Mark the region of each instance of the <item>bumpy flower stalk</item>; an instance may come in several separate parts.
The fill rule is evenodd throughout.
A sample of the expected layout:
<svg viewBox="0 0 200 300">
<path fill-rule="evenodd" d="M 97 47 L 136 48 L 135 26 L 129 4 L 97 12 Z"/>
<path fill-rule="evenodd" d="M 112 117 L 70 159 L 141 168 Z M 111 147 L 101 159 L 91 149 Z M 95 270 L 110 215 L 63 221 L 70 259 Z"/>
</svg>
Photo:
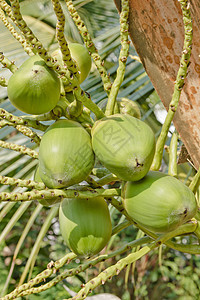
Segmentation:
<svg viewBox="0 0 200 300">
<path fill-rule="evenodd" d="M 23 154 L 29 155 L 29 156 L 34 158 L 38 158 L 38 152 L 35 151 L 25 146 L 18 145 L 14 143 L 11 143 L 0 140 L 0 147 L 5 148 L 12 150 L 17 151 Z"/>
<path fill-rule="evenodd" d="M 155 248 L 156 248 L 167 241 L 168 240 L 174 237 L 183 233 L 190 233 L 194 231 L 194 224 L 186 224 L 181 226 L 177 229 L 169 233 L 163 235 L 156 240 L 156 241 L 149 245 L 147 245 L 142 248 L 138 251 L 132 253 L 118 261 L 116 264 L 109 267 L 99 274 L 99 275 L 88 282 L 85 285 L 78 293 L 77 295 L 72 298 L 69 299 L 74 300 L 76 300 L 85 299 L 89 293 L 90 293 L 98 286 L 105 283 L 108 279 L 110 279 L 114 276 L 119 274 L 121 270 L 125 268 L 128 265 L 136 261 L 148 253 Z"/>
<path fill-rule="evenodd" d="M 56 189 L 38 190 L 34 190 L 26 192 L 20 193 L 19 192 L 13 193 L 15 192 L 11 193 L 4 192 L 0 193 L 0 202 L 3 201 L 15 201 L 13 202 L 22 201 L 27 201 L 41 199 L 45 199 L 68 198 L 94 198 L 99 196 L 108 197 L 115 196 L 119 196 L 121 192 L 121 190 L 120 189 L 116 189 L 112 188 L 114 189 L 102 189 L 83 191 L 75 190 L 71 189 L 63 190 Z"/>
<path fill-rule="evenodd" d="M 0 52 L 0 62 L 4 67 L 5 68 L 9 69 L 13 74 L 17 69 L 17 66 L 15 65 L 13 61 L 11 61 L 7 58 L 4 56 L 2 52 Z"/>
<path fill-rule="evenodd" d="M 169 150 L 169 161 L 168 170 L 168 174 L 172 176 L 177 177 L 177 149 L 178 137 L 176 132 L 174 132 L 171 139 Z"/>
<path fill-rule="evenodd" d="M 1 0 L 0 2 L 0 6 L 2 9 L 3 10 L 4 10 L 9 17 L 14 21 L 14 18 L 10 5 L 9 6 L 5 0 Z"/>
<path fill-rule="evenodd" d="M 41 139 L 37 134 L 37 133 L 33 131 L 29 128 L 27 126 L 21 125 L 16 125 L 16 123 L 14 121 L 12 122 L 5 120 L 0 120 L 0 128 L 4 127 L 5 125 L 9 125 L 14 127 L 15 128 L 24 135 L 32 139 L 30 140 L 32 141 L 39 145 L 41 140 Z M 10 114 L 11 116 L 13 115 L 11 114 Z M 1 108 L 0 110 L 1 111 Z M 0 113 L 1 115 L 1 112 Z"/>
<path fill-rule="evenodd" d="M 185 32 L 184 44 L 179 68 L 174 88 L 174 92 L 170 103 L 168 112 L 159 137 L 157 141 L 155 154 L 153 162 L 151 168 L 153 170 L 159 170 L 161 165 L 164 145 L 166 140 L 169 129 L 175 113 L 177 109 L 182 89 L 183 89 L 185 79 L 187 74 L 187 70 L 191 54 L 192 42 L 193 32 L 192 27 L 192 23 L 190 11 L 190 4 L 188 0 L 177 0 L 180 2 L 183 16 L 183 20 Z"/>
<path fill-rule="evenodd" d="M 77 256 L 73 253 L 69 253 L 59 260 L 55 262 L 53 262 L 53 261 L 48 264 L 47 269 L 42 272 L 28 282 L 16 288 L 14 291 L 7 295 L 1 298 L 1 300 L 3 300 L 16 299 L 20 293 L 27 290 L 40 283 L 49 277 L 53 274 L 55 274 L 64 264 L 68 263 L 76 257 Z"/>
<path fill-rule="evenodd" d="M 20 132 L 24 135 L 32 139 L 30 140 L 33 142 L 34 142 L 39 145 L 41 140 L 40 136 L 38 136 L 36 132 L 33 131 L 29 128 L 25 126 L 21 125 L 16 125 L 18 126 L 12 126 L 14 127 Z"/>
<path fill-rule="evenodd" d="M 68 47 L 68 44 L 66 40 L 64 35 L 65 17 L 61 6 L 59 0 L 52 0 L 53 6 L 55 12 L 57 17 L 56 34 L 57 39 L 62 55 L 63 61 L 64 63 L 71 72 L 76 76 L 78 75 L 78 70 L 76 65 L 72 59 L 71 56 L 70 51 Z"/>
<path fill-rule="evenodd" d="M 121 48 L 119 58 L 119 65 L 117 70 L 117 74 L 112 86 L 108 100 L 105 113 L 108 116 L 113 114 L 116 100 L 119 90 L 124 78 L 125 71 L 127 58 L 129 53 L 129 46 L 130 42 L 128 36 L 128 32 L 129 24 L 128 26 L 129 6 L 129 0 L 123 0 L 121 1 L 122 9 L 120 15 L 120 26 L 121 44 Z"/>
<path fill-rule="evenodd" d="M 46 188 L 45 184 L 41 182 L 36 182 L 32 180 L 27 180 L 17 179 L 12 177 L 8 177 L 0 175 L 0 182 L 1 184 L 10 185 L 14 185 L 19 187 L 23 187 L 32 188 L 39 190 L 42 190 Z"/>
<path fill-rule="evenodd" d="M 95 46 L 89 33 L 84 23 L 73 5 L 73 2 L 70 0 L 65 0 L 69 12 L 78 29 L 89 52 L 94 61 L 95 64 L 101 76 L 104 86 L 104 90 L 109 94 L 112 84 L 106 70 L 104 66 L 104 63 L 98 53 L 98 51 Z"/>
<path fill-rule="evenodd" d="M 12 24 L 10 24 L 5 15 L 2 9 L 0 9 L 0 18 L 4 24 L 4 25 L 10 32 L 16 40 L 20 42 L 23 47 L 25 51 L 28 55 L 33 55 L 33 53 L 30 47 L 27 43 L 26 39 L 23 38 L 16 30 Z"/>
<path fill-rule="evenodd" d="M 2 77 L 0 77 L 0 85 L 4 87 L 7 87 L 8 83 L 8 80 L 6 78 Z"/>
<path fill-rule="evenodd" d="M 3 126 L 10 125 L 16 127 L 16 125 L 22 125 L 31 127 L 39 130 L 44 131 L 49 127 L 45 125 L 38 122 L 40 121 L 36 120 L 33 120 L 27 118 L 29 117 L 19 117 L 14 115 L 10 113 L 4 109 L 0 108 L 0 118 L 5 119 L 0 121 L 0 128 L 5 127 Z M 8 122 L 8 123 L 6 122 L 7 120 Z"/>
<path fill-rule="evenodd" d="M 109 254 L 107 254 L 101 255 L 96 258 L 88 260 L 87 262 L 81 265 L 80 265 L 76 268 L 67 270 L 63 272 L 52 280 L 42 286 L 33 288 L 19 294 L 19 296 L 23 296 L 35 293 L 38 293 L 48 289 L 55 285 L 59 282 L 68 277 L 74 276 L 75 275 L 86 270 L 87 269 L 92 267 L 99 263 L 115 256 L 123 253 L 127 251 L 136 246 L 145 244 L 151 241 L 152 240 L 148 237 L 144 237 L 144 238 L 136 240 L 132 242 L 127 244 L 119 249 Z"/>
<path fill-rule="evenodd" d="M 104 113 L 102 111 L 91 99 L 91 97 L 86 94 L 81 88 L 77 78 L 73 76 L 71 72 L 63 67 L 59 65 L 59 63 L 54 61 L 42 44 L 33 33 L 26 23 L 23 19 L 20 11 L 19 0 L 11 0 L 13 14 L 15 18 L 15 22 L 24 35 L 27 41 L 31 45 L 33 53 L 40 55 L 41 57 L 49 67 L 54 69 L 59 75 L 63 82 L 66 86 L 70 85 L 74 92 L 76 99 L 80 101 L 84 105 L 88 108 L 96 115 L 97 119 L 104 117 Z"/>
</svg>

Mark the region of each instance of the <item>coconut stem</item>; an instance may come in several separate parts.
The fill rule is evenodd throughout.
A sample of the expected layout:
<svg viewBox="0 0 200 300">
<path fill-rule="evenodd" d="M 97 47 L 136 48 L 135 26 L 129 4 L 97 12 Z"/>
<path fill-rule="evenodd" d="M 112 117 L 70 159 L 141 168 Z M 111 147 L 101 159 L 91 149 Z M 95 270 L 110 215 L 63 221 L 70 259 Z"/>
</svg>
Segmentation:
<svg viewBox="0 0 200 300">
<path fill-rule="evenodd" d="M 90 96 L 85 93 L 80 87 L 78 79 L 67 69 L 59 65 L 59 63 L 54 61 L 42 44 L 33 33 L 24 20 L 20 12 L 20 6 L 18 0 L 11 0 L 13 14 L 15 18 L 15 22 L 24 35 L 27 42 L 31 45 L 32 51 L 36 54 L 40 55 L 43 60 L 44 60 L 48 67 L 53 68 L 59 75 L 63 82 L 64 86 L 70 85 L 74 92 L 76 99 L 80 101 L 96 115 L 97 119 L 99 119 L 105 116 L 101 109 L 92 101 Z"/>
<path fill-rule="evenodd" d="M 177 177 L 177 149 L 178 137 L 176 132 L 174 132 L 171 139 L 169 150 L 169 161 L 168 170 L 168 174 L 172 176 Z"/>
<path fill-rule="evenodd" d="M 11 143 L 0 140 L 0 147 L 5 148 L 16 151 L 20 152 L 21 154 L 28 155 L 33 158 L 38 158 L 38 152 L 36 152 L 36 151 L 25 146 L 18 145 L 14 143 Z M 8 182 L 7 184 L 9 184 Z"/>
<path fill-rule="evenodd" d="M 31 49 L 30 45 L 28 45 L 26 39 L 23 38 L 16 30 L 12 24 L 10 24 L 5 15 L 2 9 L 0 9 L 0 18 L 4 24 L 4 25 L 10 32 L 17 41 L 20 42 L 23 47 L 25 51 L 28 55 L 32 55 L 34 54 L 32 50 Z"/>
<path fill-rule="evenodd" d="M 188 0 L 177 0 L 180 2 L 183 16 L 184 29 L 185 31 L 184 43 L 181 60 L 180 61 L 180 66 L 177 75 L 174 87 L 174 91 L 172 97 L 172 99 L 170 103 L 168 112 L 156 145 L 156 150 L 153 162 L 150 170 L 159 170 L 161 165 L 164 145 L 166 140 L 169 129 L 175 113 L 177 109 L 182 89 L 183 89 L 184 83 L 187 73 L 187 71 L 191 54 L 192 42 L 193 32 L 192 27 L 192 23 L 190 9 L 190 4 Z"/>
<path fill-rule="evenodd" d="M 150 242 L 152 240 L 148 237 L 144 237 L 144 238 L 136 240 L 127 244 L 119 249 L 109 254 L 104 254 L 92 259 L 90 259 L 85 263 L 80 265 L 76 268 L 70 269 L 63 272 L 59 275 L 47 283 L 39 287 L 35 287 L 30 289 L 25 289 L 27 290 L 17 295 L 19 296 L 23 296 L 35 293 L 37 293 L 41 292 L 50 288 L 59 282 L 68 277 L 70 277 L 80 273 L 81 272 L 85 271 L 87 269 L 92 267 L 101 262 L 127 251 L 134 247 Z M 1 300 L 5 300 L 4 298 Z"/>
<path fill-rule="evenodd" d="M 68 263 L 75 258 L 76 258 L 76 255 L 73 253 L 69 253 L 59 260 L 55 262 L 53 262 L 53 261 L 48 264 L 47 269 L 42 272 L 28 282 L 16 288 L 14 291 L 7 295 L 1 298 L 2 300 L 15 299 L 16 299 L 21 292 L 31 289 L 33 286 L 38 284 L 45 280 L 47 278 L 56 273 L 59 269 L 60 268 L 67 263 Z"/>
<path fill-rule="evenodd" d="M 80 17 L 73 4 L 71 0 L 65 0 L 68 10 L 81 35 L 86 46 L 101 76 L 103 83 L 105 92 L 106 90 L 107 94 L 109 94 L 112 84 L 106 70 L 104 66 L 104 63 L 101 58 L 96 47 L 95 46 L 89 33 L 83 21 Z"/>
<path fill-rule="evenodd" d="M 5 68 L 9 69 L 13 74 L 17 69 L 17 66 L 15 65 L 13 61 L 11 61 L 7 58 L 4 56 L 2 52 L 0 52 L 0 62 L 4 67 Z"/>
<path fill-rule="evenodd" d="M 38 122 L 40 121 L 36 120 L 32 120 L 27 117 L 19 117 L 14 115 L 10 113 L 4 109 L 0 108 L 0 118 L 4 119 L 0 121 L 0 128 L 5 127 L 3 126 L 9 125 L 15 127 L 18 125 L 22 125 L 31 127 L 39 130 L 44 131 L 49 127 L 45 125 Z"/>
<path fill-rule="evenodd" d="M 45 184 L 41 182 L 38 182 L 31 180 L 17 179 L 12 177 L 8 177 L 0 175 L 0 182 L 1 184 L 10 185 L 15 185 L 19 187 L 23 187 L 32 188 L 39 190 L 42 190 L 46 188 Z"/>
<path fill-rule="evenodd" d="M 12 126 L 14 127 L 20 132 L 24 135 L 28 137 L 37 144 L 39 145 L 41 140 L 41 137 L 37 135 L 37 133 L 33 131 L 29 128 L 25 126 L 21 125 L 16 125 L 18 126 Z"/>
<path fill-rule="evenodd" d="M 128 220 L 124 220 L 126 221 L 122 222 L 114 227 L 112 231 L 112 236 L 117 234 L 122 230 L 130 226 L 130 225 L 134 225 L 132 224 L 134 223 Z"/>
<path fill-rule="evenodd" d="M 0 7 L 1 5 L 2 10 L 4 10 L 9 17 L 14 21 L 15 21 L 15 19 L 12 12 L 10 5 L 9 6 L 5 0 L 1 0 L 0 3 Z"/>
<path fill-rule="evenodd" d="M 109 95 L 105 113 L 106 117 L 113 114 L 116 100 L 119 90 L 124 78 L 125 71 L 127 59 L 129 52 L 129 46 L 130 42 L 128 36 L 128 31 L 129 27 L 128 23 L 129 9 L 129 0 L 122 0 L 121 2 L 122 10 L 121 8 L 120 19 L 120 26 L 121 44 L 121 48 L 119 58 L 119 64 L 116 77 L 112 85 L 111 90 Z"/>
<path fill-rule="evenodd" d="M 0 202 L 3 201 L 15 201 L 13 202 L 22 201 L 27 201 L 41 199 L 52 199 L 61 198 L 59 199 L 66 198 L 94 198 L 100 196 L 106 197 L 119 196 L 121 192 L 121 190 L 120 189 L 116 189 L 112 188 L 114 189 L 106 189 L 108 190 L 102 189 L 92 190 L 82 191 L 71 189 L 64 190 L 58 189 L 35 190 L 30 191 L 21 193 L 17 192 L 10 193 L 4 192 L 0 193 Z"/>
<path fill-rule="evenodd" d="M 85 299 L 90 292 L 91 292 L 98 286 L 105 283 L 108 279 L 110 279 L 114 276 L 119 274 L 121 270 L 125 268 L 128 265 L 136 261 L 148 253 L 155 248 L 156 248 L 167 241 L 168 240 L 184 232 L 185 233 L 189 233 L 194 231 L 194 224 L 184 224 L 177 229 L 169 233 L 162 235 L 151 244 L 145 246 L 138 251 L 132 253 L 118 261 L 116 264 L 109 267 L 102 272 L 97 276 L 91 280 L 87 282 L 83 288 L 79 291 L 77 295 L 70 299 L 72 300 Z"/>
<path fill-rule="evenodd" d="M 78 70 L 76 65 L 72 59 L 71 56 L 67 41 L 66 40 L 64 35 L 65 17 L 61 6 L 59 0 L 52 0 L 54 10 L 57 17 L 56 34 L 57 40 L 59 44 L 60 49 L 62 54 L 62 58 L 64 63 L 67 67 L 74 75 L 78 77 Z"/>
</svg>

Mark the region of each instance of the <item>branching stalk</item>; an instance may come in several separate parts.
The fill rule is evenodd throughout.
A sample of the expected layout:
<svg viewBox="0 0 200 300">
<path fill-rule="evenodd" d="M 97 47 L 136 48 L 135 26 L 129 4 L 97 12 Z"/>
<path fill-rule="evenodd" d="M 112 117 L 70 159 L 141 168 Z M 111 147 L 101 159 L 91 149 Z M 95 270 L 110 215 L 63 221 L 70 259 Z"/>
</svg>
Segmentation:
<svg viewBox="0 0 200 300">
<path fill-rule="evenodd" d="M 52 67 L 59 75 L 63 82 L 64 86 L 70 85 L 74 92 L 76 99 L 78 100 L 89 109 L 96 115 L 97 119 L 104 117 L 104 114 L 100 108 L 92 101 L 90 96 L 85 93 L 81 88 L 78 80 L 69 70 L 64 68 L 49 55 L 47 51 L 42 44 L 33 33 L 24 20 L 20 12 L 20 6 L 18 0 L 10 0 L 14 17 L 15 17 L 15 22 L 16 24 L 22 32 L 27 41 L 31 45 L 33 53 L 39 55 L 51 69 Z M 68 87 L 67 90 L 68 92 Z"/>
<path fill-rule="evenodd" d="M 96 47 L 95 46 L 89 33 L 83 21 L 80 17 L 74 6 L 72 1 L 70 0 L 65 0 L 69 12 L 80 33 L 87 48 L 101 76 L 104 86 L 104 90 L 109 94 L 112 84 L 106 70 L 104 66 L 104 63 L 101 58 Z"/>
<path fill-rule="evenodd" d="M 0 120 L 0 128 L 4 127 L 4 126 L 8 125 L 16 127 L 18 125 L 22 125 L 31 127 L 39 130 L 44 131 L 49 127 L 45 125 L 40 123 L 38 120 L 30 119 L 27 118 L 29 117 L 19 117 L 14 115 L 10 113 L 4 109 L 0 108 L 0 118 L 4 119 L 2 120 Z M 9 122 L 6 122 L 7 121 Z"/>
<path fill-rule="evenodd" d="M 35 190 L 30 191 L 21 193 L 17 192 L 7 193 L 9 192 L 4 192 L 0 193 L 0 201 L 15 201 L 13 202 L 22 201 L 27 201 L 41 199 L 52 199 L 61 198 L 59 199 L 66 198 L 94 198 L 99 196 L 108 197 L 116 196 L 120 196 L 121 192 L 121 189 L 116 189 L 112 188 L 114 189 L 109 189 L 105 190 L 105 189 L 90 190 L 82 191 L 70 189 L 65 190 L 57 189 Z"/>
<path fill-rule="evenodd" d="M 72 59 L 71 56 L 70 51 L 68 47 L 68 44 L 66 40 L 64 35 L 65 17 L 60 3 L 59 0 L 52 0 L 54 10 L 57 17 L 56 34 L 57 40 L 61 51 L 64 64 L 65 65 L 66 65 L 69 70 L 77 77 L 78 77 L 78 70 L 76 65 Z"/>
<path fill-rule="evenodd" d="M 5 148 L 16 151 L 20 152 L 21 154 L 28 155 L 31 157 L 36 158 L 38 158 L 38 152 L 36 152 L 36 151 L 29 148 L 25 146 L 18 145 L 14 143 L 11 143 L 0 140 L 0 147 Z"/>
<path fill-rule="evenodd" d="M 105 283 L 108 279 L 110 279 L 114 276 L 119 274 L 121 270 L 125 268 L 128 265 L 134 262 L 142 257 L 155 248 L 156 248 L 167 241 L 168 240 L 178 235 L 182 232 L 186 233 L 190 232 L 194 230 L 194 226 L 190 226 L 190 224 L 186 224 L 181 226 L 177 229 L 169 233 L 163 235 L 156 240 L 152 244 L 148 245 L 145 246 L 138 251 L 132 253 L 118 261 L 116 264 L 109 267 L 102 272 L 94 278 L 86 283 L 85 285 L 78 293 L 75 297 L 71 298 L 71 300 L 81 300 L 86 298 L 89 293 L 90 293 L 98 286 Z"/>
<path fill-rule="evenodd" d="M 26 39 L 25 39 L 18 33 L 14 27 L 7 19 L 2 9 L 0 7 L 0 18 L 4 24 L 6 28 L 7 28 L 16 40 L 20 42 L 23 47 L 25 52 L 29 55 L 33 55 L 34 54 L 27 42 Z"/>
<path fill-rule="evenodd" d="M 42 182 L 38 182 L 31 180 L 22 179 L 18 179 L 10 177 L 8 177 L 0 175 L 0 183 L 3 184 L 10 185 L 14 185 L 19 187 L 23 187 L 32 188 L 39 190 L 42 190 L 46 188 L 45 184 Z"/>
<path fill-rule="evenodd" d="M 8 4 L 5 0 L 1 0 L 0 3 L 0 7 L 1 5 L 2 10 L 4 10 L 9 17 L 14 21 L 15 20 L 11 9 L 10 5 L 8 5 Z"/>
<path fill-rule="evenodd" d="M 11 61 L 7 58 L 6 58 L 2 52 L 0 52 L 0 62 L 4 67 L 5 68 L 9 69 L 13 74 L 17 69 L 17 66 L 15 65 L 13 61 Z"/>
<path fill-rule="evenodd" d="M 129 53 L 129 46 L 130 42 L 128 36 L 128 31 L 129 27 L 128 23 L 129 9 L 129 0 L 123 0 L 121 1 L 122 9 L 120 15 L 120 26 L 121 44 L 121 48 L 119 58 L 119 64 L 116 77 L 112 85 L 111 90 L 109 95 L 105 113 L 106 116 L 112 115 L 114 111 L 115 104 L 119 89 L 123 81 L 125 72 L 127 58 Z"/>
<path fill-rule="evenodd" d="M 32 288 L 33 286 L 38 284 L 40 283 L 49 277 L 53 274 L 55 274 L 63 265 L 68 263 L 75 258 L 76 258 L 76 255 L 73 253 L 69 253 L 59 260 L 55 262 L 53 262 L 53 261 L 48 264 L 47 269 L 42 272 L 32 279 L 27 283 L 23 284 L 15 289 L 14 291 L 7 295 L 2 298 L 1 300 L 16 299 L 20 293 Z"/>
<path fill-rule="evenodd" d="M 48 289 L 55 285 L 59 282 L 68 277 L 70 277 L 80 273 L 93 266 L 94 266 L 99 263 L 115 256 L 125 252 L 138 245 L 142 245 L 147 243 L 151 241 L 152 240 L 148 237 L 144 237 L 144 238 L 136 240 L 132 242 L 125 245 L 119 249 L 109 254 L 105 254 L 89 260 L 75 268 L 67 270 L 63 272 L 47 283 L 39 287 L 32 288 L 20 293 L 19 296 L 23 296 L 35 293 L 38 293 Z M 1 299 L 4 300 L 4 299 L 5 298 Z M 10 299 L 12 298 L 7 298 Z"/>
</svg>

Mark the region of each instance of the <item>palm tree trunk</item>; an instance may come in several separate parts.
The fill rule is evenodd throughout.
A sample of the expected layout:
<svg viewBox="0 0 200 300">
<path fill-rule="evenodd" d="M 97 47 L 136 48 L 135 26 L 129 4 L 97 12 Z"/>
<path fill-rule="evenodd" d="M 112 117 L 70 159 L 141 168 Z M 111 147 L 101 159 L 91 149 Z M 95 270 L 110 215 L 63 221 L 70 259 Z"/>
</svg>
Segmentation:
<svg viewBox="0 0 200 300">
<path fill-rule="evenodd" d="M 130 15 L 129 19 L 130 25 L 130 36 L 137 52 L 151 81 L 164 105 L 167 109 L 173 93 L 174 82 L 178 71 L 181 56 L 183 48 L 184 32 L 182 14 L 180 4 L 177 0 L 130 0 Z M 194 166 L 198 169 L 200 165 L 200 2 L 195 0 L 190 0 L 191 6 L 191 12 L 193 24 L 193 45 L 191 61 L 183 90 L 182 91 L 178 109 L 175 114 L 174 124 L 193 162 Z M 119 11 L 120 9 L 120 0 L 114 0 Z"/>
</svg>

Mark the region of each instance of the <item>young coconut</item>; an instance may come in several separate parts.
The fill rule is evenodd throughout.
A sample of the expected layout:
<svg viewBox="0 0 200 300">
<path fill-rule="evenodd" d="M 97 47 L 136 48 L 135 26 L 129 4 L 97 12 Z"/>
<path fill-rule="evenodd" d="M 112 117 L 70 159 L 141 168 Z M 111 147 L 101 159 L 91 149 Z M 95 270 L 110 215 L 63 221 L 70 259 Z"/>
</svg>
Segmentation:
<svg viewBox="0 0 200 300">
<path fill-rule="evenodd" d="M 195 216 L 197 209 L 197 202 L 193 193 L 189 188 L 176 178 L 160 172 L 154 171 L 150 171 L 144 178 L 139 181 L 135 182 L 130 181 L 125 183 L 123 188 L 122 195 L 124 207 L 131 218 L 140 225 L 152 232 L 157 233 L 165 233 L 175 229 Z"/>
<path fill-rule="evenodd" d="M 95 197 L 97 198 L 81 199 L 82 198 L 64 199 L 60 205 L 59 216 L 60 230 L 63 238 L 66 243 L 70 249 L 80 257 L 89 257 L 94 255 L 98 253 L 105 247 L 109 240 L 111 236 L 112 230 L 111 220 L 109 210 L 106 202 L 103 197 Z"/>
<path fill-rule="evenodd" d="M 140 120 L 129 115 L 117 114 L 103 118 L 95 123 L 92 129 L 92 146 L 96 155 L 100 161 L 109 171 L 113 173 L 119 178 L 126 181 L 132 181 L 139 180 L 145 176 L 149 170 L 152 162 L 155 150 L 155 139 L 153 131 L 147 124 Z"/>
<path fill-rule="evenodd" d="M 65 119 L 60 119 L 50 126 L 49 127 L 42 137 L 40 145 L 39 152 L 40 177 L 47 187 L 52 188 L 61 188 L 70 186 L 81 182 L 89 175 L 94 165 L 94 155 L 91 144 L 91 138 L 89 134 L 78 122 Z"/>
<path fill-rule="evenodd" d="M 35 55 L 26 60 L 13 75 L 9 78 L 7 89 L 8 97 L 13 105 L 18 109 L 28 114 L 35 114 L 37 115 L 49 112 L 51 110 L 55 107 L 60 97 L 60 79 L 58 78 L 56 73 L 47 66 L 44 60 L 37 55 Z"/>
<path fill-rule="evenodd" d="M 117 101 L 116 101 L 113 114 L 127 114 L 139 119 L 141 119 L 141 115 L 139 106 L 136 101 L 133 101 L 127 98 L 123 97 L 121 99 L 117 99 Z M 107 104 L 107 100 L 105 99 L 98 104 L 98 106 L 103 110 L 101 111 L 105 112 Z"/>
</svg>

